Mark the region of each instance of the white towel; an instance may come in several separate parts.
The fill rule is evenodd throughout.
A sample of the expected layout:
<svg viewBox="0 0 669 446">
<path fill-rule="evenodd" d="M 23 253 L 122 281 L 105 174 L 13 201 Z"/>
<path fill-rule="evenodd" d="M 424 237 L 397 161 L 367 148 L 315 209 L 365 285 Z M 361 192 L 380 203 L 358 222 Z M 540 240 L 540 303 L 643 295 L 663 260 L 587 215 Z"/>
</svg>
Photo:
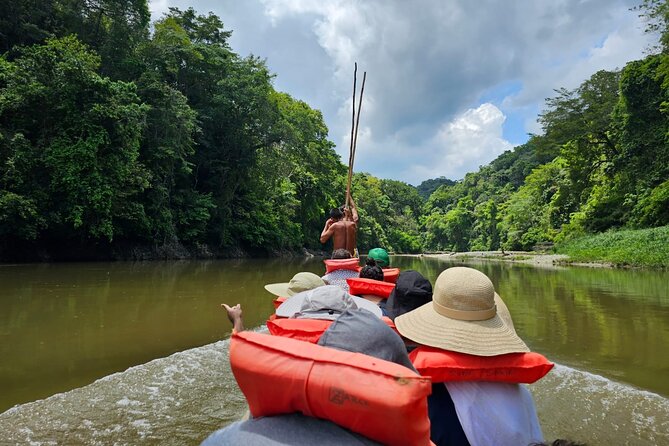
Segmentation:
<svg viewBox="0 0 669 446">
<path fill-rule="evenodd" d="M 446 382 L 445 384 L 454 404 L 460 423 L 471 446 L 486 446 L 490 445 L 507 446 L 529 445 L 534 442 L 542 442 L 543 438 L 532 396 L 525 386 L 516 384 L 489 382 Z"/>
</svg>

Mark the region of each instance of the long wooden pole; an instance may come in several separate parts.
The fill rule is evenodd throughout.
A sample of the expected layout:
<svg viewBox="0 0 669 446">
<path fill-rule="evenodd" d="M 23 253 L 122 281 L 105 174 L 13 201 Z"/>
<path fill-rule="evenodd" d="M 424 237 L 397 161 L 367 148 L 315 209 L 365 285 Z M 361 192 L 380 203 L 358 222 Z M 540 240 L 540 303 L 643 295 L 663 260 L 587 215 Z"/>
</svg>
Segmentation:
<svg viewBox="0 0 669 446">
<path fill-rule="evenodd" d="M 350 200 L 350 192 L 352 177 L 352 171 L 353 165 L 352 163 L 354 147 L 354 136 L 356 113 L 355 102 L 356 96 L 357 68 L 357 63 L 355 63 L 354 66 L 353 94 L 352 105 L 352 124 L 351 129 L 350 144 L 348 165 L 347 188 L 346 187 L 345 206 L 348 208 Z"/>
<path fill-rule="evenodd" d="M 359 101 L 358 112 L 356 121 L 355 132 L 353 147 L 351 155 L 351 159 L 350 163 L 351 167 L 351 175 L 352 173 L 352 169 L 354 162 L 357 144 L 357 139 L 359 124 L 360 115 L 364 90 L 365 83 L 366 79 L 366 70 L 363 74 L 363 79 L 362 83 L 360 96 Z M 350 185 L 348 190 L 350 191 Z M 349 199 L 350 197 L 350 192 L 349 193 Z M 350 184 L 350 179 L 349 182 Z"/>
</svg>

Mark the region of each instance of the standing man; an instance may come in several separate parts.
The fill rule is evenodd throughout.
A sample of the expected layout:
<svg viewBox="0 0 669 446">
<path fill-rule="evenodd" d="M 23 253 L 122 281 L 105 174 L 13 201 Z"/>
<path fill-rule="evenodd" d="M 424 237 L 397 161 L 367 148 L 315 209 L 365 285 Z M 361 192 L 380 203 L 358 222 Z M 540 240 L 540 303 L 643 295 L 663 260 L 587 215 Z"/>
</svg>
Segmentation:
<svg viewBox="0 0 669 446">
<path fill-rule="evenodd" d="M 326 243 L 332 236 L 333 240 L 333 251 L 340 249 L 346 249 L 353 256 L 357 256 L 356 242 L 357 234 L 357 225 L 359 218 L 355 204 L 352 198 L 350 199 L 351 207 L 343 210 L 339 208 L 335 208 L 331 210 L 330 217 L 326 222 L 320 237 L 321 243 Z"/>
</svg>

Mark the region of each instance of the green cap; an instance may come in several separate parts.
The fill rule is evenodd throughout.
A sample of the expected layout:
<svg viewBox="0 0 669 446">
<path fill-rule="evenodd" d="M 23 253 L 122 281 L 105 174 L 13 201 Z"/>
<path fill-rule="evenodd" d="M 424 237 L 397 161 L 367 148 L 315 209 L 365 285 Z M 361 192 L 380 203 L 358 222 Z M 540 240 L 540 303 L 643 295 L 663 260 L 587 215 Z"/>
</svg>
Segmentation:
<svg viewBox="0 0 669 446">
<path fill-rule="evenodd" d="M 390 263 L 389 260 L 389 256 L 386 250 L 381 248 L 372 248 L 368 253 L 368 258 L 374 259 L 379 266 L 384 267 L 388 267 Z"/>
</svg>

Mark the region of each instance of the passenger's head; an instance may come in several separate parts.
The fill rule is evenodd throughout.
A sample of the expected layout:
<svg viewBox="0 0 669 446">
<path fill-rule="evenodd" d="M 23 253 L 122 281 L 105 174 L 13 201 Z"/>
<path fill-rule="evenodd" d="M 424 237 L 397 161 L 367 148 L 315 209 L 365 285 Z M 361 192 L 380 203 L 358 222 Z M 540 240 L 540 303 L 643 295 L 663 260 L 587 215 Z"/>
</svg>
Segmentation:
<svg viewBox="0 0 669 446">
<path fill-rule="evenodd" d="M 340 220 L 344 215 L 341 209 L 337 208 L 333 208 L 330 212 L 330 218 L 334 219 L 335 220 Z"/>
<path fill-rule="evenodd" d="M 372 248 L 368 253 L 368 258 L 371 258 L 375 260 L 377 265 L 383 268 L 386 268 L 390 266 L 389 256 L 386 250 L 382 248 Z"/>
<path fill-rule="evenodd" d="M 350 252 L 346 249 L 341 248 L 343 249 L 338 249 L 333 251 L 331 258 L 334 259 L 347 259 L 352 257 Z"/>
<path fill-rule="evenodd" d="M 415 371 L 407 353 L 405 345 L 401 338 L 385 323 L 372 313 L 366 310 L 360 309 L 356 310 L 347 310 L 338 317 L 323 334 L 318 342 L 319 345 L 346 351 L 364 354 L 402 365 Z"/>
<path fill-rule="evenodd" d="M 382 281 L 384 280 L 384 275 L 383 271 L 381 267 L 377 265 L 375 259 L 367 258 L 365 265 L 361 270 L 359 276 L 361 278 L 365 278 Z"/>
<path fill-rule="evenodd" d="M 441 272 L 435 283 L 433 300 L 414 310 L 399 316 L 394 321 L 397 329 L 402 336 L 417 343 L 446 350 L 481 356 L 494 356 L 509 353 L 529 352 L 529 348 L 517 335 L 510 322 L 510 314 L 501 314 L 506 308 L 497 294 L 491 281 L 486 275 L 475 269 L 464 267 L 453 267 Z"/>
<path fill-rule="evenodd" d="M 431 301 L 432 299 L 432 287 L 430 282 L 423 276 L 419 272 L 411 270 L 407 270 L 400 273 L 395 286 L 388 299 L 386 305 L 386 312 L 392 321 L 398 316 L 411 311 Z"/>
</svg>

